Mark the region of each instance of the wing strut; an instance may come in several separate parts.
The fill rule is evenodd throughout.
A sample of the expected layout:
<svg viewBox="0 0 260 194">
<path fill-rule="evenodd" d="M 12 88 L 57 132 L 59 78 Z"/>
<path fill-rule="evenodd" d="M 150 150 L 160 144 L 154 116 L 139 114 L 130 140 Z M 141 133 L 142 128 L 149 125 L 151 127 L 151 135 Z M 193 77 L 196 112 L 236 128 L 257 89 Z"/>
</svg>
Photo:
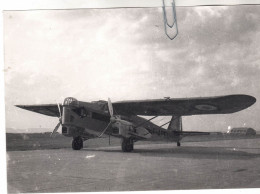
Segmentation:
<svg viewBox="0 0 260 194">
<path fill-rule="evenodd" d="M 151 118 L 152 119 L 147 120 L 144 122 L 136 126 L 135 127 L 135 128 L 139 127 L 148 122 L 158 117 L 159 116 L 155 116 Z"/>
<path fill-rule="evenodd" d="M 172 121 L 169 121 L 164 124 L 158 127 L 162 127 L 166 125 Z"/>
<path fill-rule="evenodd" d="M 176 118 L 171 118 L 173 119 L 169 121 L 158 127 L 162 127 L 166 125 L 172 121 L 178 119 L 180 117 L 174 117 Z"/>
</svg>

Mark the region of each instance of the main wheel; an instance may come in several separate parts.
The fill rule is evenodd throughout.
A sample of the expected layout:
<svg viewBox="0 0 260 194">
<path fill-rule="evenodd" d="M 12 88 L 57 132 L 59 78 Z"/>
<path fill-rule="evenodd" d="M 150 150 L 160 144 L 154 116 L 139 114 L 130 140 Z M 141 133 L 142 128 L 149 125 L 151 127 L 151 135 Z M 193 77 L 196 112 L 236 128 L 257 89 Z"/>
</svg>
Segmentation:
<svg viewBox="0 0 260 194">
<path fill-rule="evenodd" d="M 72 142 L 72 149 L 75 150 L 79 150 L 83 148 L 83 141 L 81 137 L 75 137 Z"/>
<path fill-rule="evenodd" d="M 177 142 L 177 145 L 178 147 L 182 145 L 181 144 L 180 142 Z"/>
<path fill-rule="evenodd" d="M 128 138 L 129 139 L 123 138 L 122 141 L 121 148 L 122 146 L 122 151 L 125 152 L 129 152 L 133 151 L 134 147 L 133 145 L 133 141 L 132 140 Z"/>
</svg>

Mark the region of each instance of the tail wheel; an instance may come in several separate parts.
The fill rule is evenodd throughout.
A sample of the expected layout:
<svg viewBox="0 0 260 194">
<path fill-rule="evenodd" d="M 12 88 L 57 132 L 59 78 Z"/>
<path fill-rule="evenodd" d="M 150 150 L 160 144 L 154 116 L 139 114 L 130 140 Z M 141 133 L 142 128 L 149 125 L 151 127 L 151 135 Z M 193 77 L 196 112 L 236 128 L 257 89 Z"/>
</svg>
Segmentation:
<svg viewBox="0 0 260 194">
<path fill-rule="evenodd" d="M 72 142 L 72 149 L 75 150 L 79 150 L 83 148 L 83 139 L 80 137 L 75 137 Z"/>
<path fill-rule="evenodd" d="M 122 146 L 122 151 L 125 152 L 129 152 L 133 151 L 134 147 L 134 145 L 133 140 L 132 140 L 128 138 L 129 139 L 123 138 L 122 141 L 121 148 Z"/>
</svg>

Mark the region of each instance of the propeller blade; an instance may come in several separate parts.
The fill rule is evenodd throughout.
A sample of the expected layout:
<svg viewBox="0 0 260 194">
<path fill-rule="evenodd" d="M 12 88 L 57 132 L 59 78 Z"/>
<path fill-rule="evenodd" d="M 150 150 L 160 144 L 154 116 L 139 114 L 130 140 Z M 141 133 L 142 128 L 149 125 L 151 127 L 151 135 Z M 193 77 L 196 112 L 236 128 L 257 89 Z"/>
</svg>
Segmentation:
<svg viewBox="0 0 260 194">
<path fill-rule="evenodd" d="M 104 129 L 98 137 L 101 137 L 105 132 L 108 128 L 112 122 L 110 121 L 106 128 Z"/>
<path fill-rule="evenodd" d="M 113 108 L 110 98 L 108 98 L 108 107 L 111 118 L 113 115 Z"/>
<path fill-rule="evenodd" d="M 59 122 L 54 129 L 50 136 L 51 137 L 55 137 L 55 134 L 54 136 L 52 135 L 56 133 L 58 129 L 61 124 L 60 122 Z"/>
<path fill-rule="evenodd" d="M 57 103 L 60 116 L 60 119 L 62 117 L 61 112 L 60 105 L 61 104 Z"/>
</svg>

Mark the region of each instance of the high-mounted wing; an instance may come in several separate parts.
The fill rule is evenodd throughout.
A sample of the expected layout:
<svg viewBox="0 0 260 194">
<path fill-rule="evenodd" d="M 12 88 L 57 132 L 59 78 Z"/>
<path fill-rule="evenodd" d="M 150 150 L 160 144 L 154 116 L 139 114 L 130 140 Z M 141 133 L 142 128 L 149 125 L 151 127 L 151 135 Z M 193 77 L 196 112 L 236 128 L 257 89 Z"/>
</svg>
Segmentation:
<svg viewBox="0 0 260 194">
<path fill-rule="evenodd" d="M 229 95 L 225 96 L 209 97 L 187 98 L 172 99 L 168 98 L 164 99 L 148 100 L 126 101 L 114 102 L 113 105 L 114 109 L 117 114 L 136 115 L 156 116 L 177 115 L 183 116 L 188 115 L 213 114 L 225 114 L 237 112 L 246 108 L 247 108 L 256 102 L 256 100 L 254 97 L 247 95 Z"/>
<path fill-rule="evenodd" d="M 58 105 L 56 104 L 46 104 L 42 105 L 16 105 L 17 107 L 31 111 L 35 112 L 49 116 L 56 117 L 60 117 L 59 108 L 58 110 Z M 59 106 L 62 107 L 62 105 Z M 62 112 L 62 109 L 61 110 Z"/>
</svg>

